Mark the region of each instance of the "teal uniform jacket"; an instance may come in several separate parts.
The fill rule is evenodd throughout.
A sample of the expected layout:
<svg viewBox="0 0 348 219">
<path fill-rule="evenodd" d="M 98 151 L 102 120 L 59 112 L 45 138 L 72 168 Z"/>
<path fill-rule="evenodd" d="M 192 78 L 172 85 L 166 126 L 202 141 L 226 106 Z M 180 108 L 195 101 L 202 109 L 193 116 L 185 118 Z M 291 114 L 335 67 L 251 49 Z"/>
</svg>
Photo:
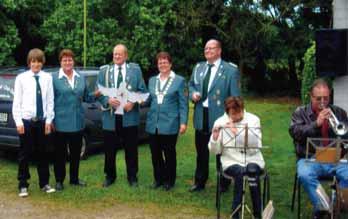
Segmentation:
<svg viewBox="0 0 348 219">
<path fill-rule="evenodd" d="M 84 129 L 85 125 L 85 119 L 84 121 L 85 114 L 82 102 L 91 102 L 95 101 L 93 93 L 89 93 L 88 89 L 87 89 L 85 77 L 77 72 L 76 71 L 77 75 L 74 76 L 74 90 L 70 85 L 66 77 L 59 78 L 59 71 L 52 74 L 53 81 L 54 97 L 54 108 L 55 114 L 54 123 L 56 131 L 65 132 L 76 132 Z"/>
<path fill-rule="evenodd" d="M 146 128 L 146 132 L 151 134 L 155 134 L 157 128 L 158 134 L 167 135 L 171 135 L 179 133 L 179 128 L 181 124 L 187 124 L 188 116 L 188 99 L 186 94 L 185 96 L 185 90 L 186 84 L 184 78 L 176 74 L 174 78 L 168 89 L 162 104 L 158 104 L 156 92 L 156 84 L 160 82 L 157 76 L 151 77 L 149 81 L 148 88 L 150 95 L 147 101 L 147 104 L 150 104 L 150 108 L 147 114 Z"/>
<path fill-rule="evenodd" d="M 208 95 L 209 123 L 209 130 L 211 130 L 216 119 L 224 114 L 224 101 L 227 97 L 232 96 L 240 96 L 240 84 L 239 86 L 240 75 L 239 71 L 236 65 L 221 60 L 221 62 L 208 92 L 207 97 Z M 203 84 L 203 80 L 208 67 L 207 62 L 200 62 L 194 67 L 189 84 L 189 96 L 192 101 L 192 95 L 194 92 L 198 92 L 202 95 Z M 197 130 L 203 130 L 203 106 L 202 104 L 204 100 L 200 99 L 194 106 L 194 119 L 193 117 L 194 128 Z"/>
<path fill-rule="evenodd" d="M 134 63 L 126 63 L 126 73 L 125 78 L 126 86 L 129 91 L 136 92 L 146 92 L 146 89 L 141 70 L 139 65 Z M 108 101 L 109 97 L 101 95 L 97 100 L 103 105 L 102 121 L 104 130 L 115 131 L 115 115 L 114 110 L 110 105 L 109 107 Z M 115 88 L 114 73 L 114 64 L 110 65 L 105 65 L 101 67 L 98 76 L 97 83 L 105 87 Z M 124 112 L 123 119 L 123 127 L 135 126 L 139 126 L 139 104 L 135 103 L 135 104 L 132 110 L 128 112 Z"/>
</svg>

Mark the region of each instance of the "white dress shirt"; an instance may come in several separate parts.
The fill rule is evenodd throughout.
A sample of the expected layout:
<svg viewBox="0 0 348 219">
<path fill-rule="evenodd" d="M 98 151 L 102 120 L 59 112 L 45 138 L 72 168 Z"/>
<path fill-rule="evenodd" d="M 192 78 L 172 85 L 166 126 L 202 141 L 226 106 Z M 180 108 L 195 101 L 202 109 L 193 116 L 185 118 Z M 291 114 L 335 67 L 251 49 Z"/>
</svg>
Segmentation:
<svg viewBox="0 0 348 219">
<path fill-rule="evenodd" d="M 239 122 L 235 124 L 237 131 L 237 135 L 233 134 L 230 128 L 220 129 L 218 139 L 215 141 L 212 134 L 208 146 L 210 151 L 216 154 L 221 154 L 221 162 L 223 170 L 226 170 L 228 167 L 236 164 L 245 167 L 249 163 L 255 163 L 259 165 L 263 170 L 265 163 L 262 154 L 259 148 L 262 148 L 261 132 L 260 119 L 255 115 L 244 111 L 244 115 L 243 119 Z M 214 124 L 214 127 L 224 127 L 230 120 L 229 116 L 225 112 L 225 114 L 217 119 Z M 247 146 L 251 147 L 246 149 L 246 153 L 241 153 L 244 152 L 245 140 L 245 124 L 248 124 L 248 142 Z"/>
<path fill-rule="evenodd" d="M 65 77 L 67 80 L 72 89 L 74 89 L 75 81 L 75 75 L 76 77 L 80 77 L 80 76 L 74 69 L 73 71 L 71 81 L 69 78 L 64 72 L 62 68 L 60 68 L 58 78 L 61 79 L 63 77 Z"/>
<path fill-rule="evenodd" d="M 221 58 L 217 59 L 213 64 L 214 64 L 211 69 L 211 73 L 208 85 L 208 90 L 207 94 L 209 92 L 211 85 L 214 79 L 221 62 Z M 206 100 L 204 100 L 203 105 L 203 107 L 209 107 L 209 103 L 208 98 L 209 100 L 209 96 L 208 94 Z M 207 71 L 204 73 L 207 74 L 208 69 L 207 67 Z M 208 61 L 207 64 L 208 66 Z"/>
<path fill-rule="evenodd" d="M 14 94 L 12 110 L 13 117 L 17 127 L 23 125 L 22 119 L 30 119 L 36 117 L 36 81 L 34 77 L 34 73 L 30 70 L 20 74 L 16 77 L 14 89 Z M 41 89 L 44 118 L 46 118 L 46 124 L 50 124 L 54 117 L 54 93 L 53 88 L 52 79 L 51 75 L 45 72 L 41 71 L 38 74 L 39 78 L 39 82 Z"/>
<path fill-rule="evenodd" d="M 115 84 L 114 82 L 116 88 L 117 88 L 118 76 L 119 69 L 119 65 L 115 64 L 114 67 L 114 80 Z M 121 70 L 123 78 L 123 81 L 125 81 L 126 73 L 126 62 L 124 62 L 121 66 Z"/>
</svg>

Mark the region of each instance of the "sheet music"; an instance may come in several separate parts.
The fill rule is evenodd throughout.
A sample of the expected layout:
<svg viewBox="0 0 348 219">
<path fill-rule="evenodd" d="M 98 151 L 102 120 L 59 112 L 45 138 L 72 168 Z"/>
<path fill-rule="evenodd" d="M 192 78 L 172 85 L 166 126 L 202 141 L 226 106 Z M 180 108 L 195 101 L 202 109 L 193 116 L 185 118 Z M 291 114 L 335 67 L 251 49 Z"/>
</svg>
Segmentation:
<svg viewBox="0 0 348 219">
<path fill-rule="evenodd" d="M 145 93 L 133 92 L 127 90 L 127 86 L 125 82 L 121 82 L 119 88 L 108 88 L 98 84 L 98 88 L 102 94 L 102 95 L 110 97 L 115 98 L 119 101 L 120 101 L 120 106 L 115 109 L 115 114 L 122 115 L 124 114 L 124 107 L 128 100 L 129 101 L 133 103 L 146 101 L 149 96 L 149 93 Z"/>
<path fill-rule="evenodd" d="M 244 125 L 240 125 L 236 127 L 238 132 L 234 135 L 228 127 L 222 127 L 221 130 L 221 134 L 223 139 L 222 142 L 224 142 L 224 147 L 234 147 L 239 148 L 245 145 L 245 135 L 246 129 Z M 260 132 L 261 127 L 247 127 L 248 132 L 247 141 L 247 147 L 249 147 L 249 150 L 259 148 L 262 146 L 261 141 L 261 130 Z"/>
<path fill-rule="evenodd" d="M 131 92 L 128 91 L 128 99 L 129 101 L 134 103 L 139 102 L 137 103 L 145 102 L 149 96 L 149 93 L 145 93 Z"/>
<path fill-rule="evenodd" d="M 99 84 L 98 85 L 98 89 L 102 94 L 102 95 L 115 98 L 116 97 L 117 89 L 118 88 L 108 88 L 103 86 Z"/>
<path fill-rule="evenodd" d="M 115 114 L 122 115 L 124 114 L 124 107 L 127 102 L 128 94 L 126 87 L 126 83 L 122 82 L 121 83 L 119 87 L 116 92 L 116 99 L 120 101 L 120 105 L 116 108 L 115 113 Z"/>
<path fill-rule="evenodd" d="M 122 81 L 119 87 L 120 88 L 108 88 L 101 86 L 103 85 L 98 84 L 98 88 L 104 96 L 115 98 L 120 102 L 120 104 L 115 110 L 115 114 L 122 115 L 124 114 L 124 107 L 127 102 L 127 100 L 128 92 L 126 88 L 126 84 L 123 82 Z"/>
</svg>

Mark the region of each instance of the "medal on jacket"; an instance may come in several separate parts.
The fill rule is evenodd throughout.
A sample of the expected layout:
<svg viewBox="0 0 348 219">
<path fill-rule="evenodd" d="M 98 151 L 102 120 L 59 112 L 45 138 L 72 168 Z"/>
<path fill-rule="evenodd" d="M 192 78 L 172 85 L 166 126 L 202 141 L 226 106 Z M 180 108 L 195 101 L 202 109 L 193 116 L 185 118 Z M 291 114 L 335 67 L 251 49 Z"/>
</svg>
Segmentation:
<svg viewBox="0 0 348 219">
<path fill-rule="evenodd" d="M 170 76 L 161 90 L 160 85 L 160 83 L 159 79 L 157 79 L 156 84 L 156 93 L 155 91 L 157 98 L 157 104 L 162 105 L 160 104 L 164 104 L 163 103 L 164 98 L 168 91 L 169 87 L 170 87 L 173 80 L 172 76 L 171 78 Z"/>
</svg>

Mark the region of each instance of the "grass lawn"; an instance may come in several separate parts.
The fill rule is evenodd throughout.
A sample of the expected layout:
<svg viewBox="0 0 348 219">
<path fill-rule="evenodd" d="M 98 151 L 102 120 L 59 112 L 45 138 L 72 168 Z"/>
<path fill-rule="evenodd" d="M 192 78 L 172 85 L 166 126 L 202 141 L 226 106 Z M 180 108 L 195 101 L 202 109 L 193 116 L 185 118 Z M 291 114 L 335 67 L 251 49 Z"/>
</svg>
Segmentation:
<svg viewBox="0 0 348 219">
<path fill-rule="evenodd" d="M 80 177 L 88 183 L 87 188 L 73 188 L 65 182 L 66 188 L 63 192 L 48 196 L 40 192 L 38 188 L 36 168 L 31 166 L 30 199 L 34 201 L 43 201 L 52 205 L 71 206 L 75 208 L 101 208 L 113 206 L 116 202 L 144 208 L 155 211 L 162 209 L 174 213 L 178 210 L 192 214 L 206 215 L 207 218 L 215 218 L 215 187 L 216 183 L 215 166 L 215 156 L 211 156 L 210 163 L 210 176 L 205 192 L 192 194 L 188 192 L 192 182 L 195 164 L 194 130 L 192 126 L 192 108 L 191 106 L 189 126 L 186 134 L 180 137 L 177 144 L 177 179 L 175 188 L 171 191 L 153 190 L 149 188 L 153 181 L 150 150 L 148 145 L 142 145 L 139 149 L 139 188 L 129 188 L 126 178 L 124 155 L 122 150 L 117 154 L 117 163 L 118 177 L 116 183 L 107 189 L 101 187 L 104 177 L 103 170 L 104 158 L 103 154 L 92 155 L 85 161 L 81 161 L 80 172 Z M 291 138 L 288 133 L 288 128 L 291 114 L 298 102 L 290 99 L 248 98 L 246 102 L 246 109 L 250 112 L 254 113 L 261 118 L 263 137 L 263 143 L 265 147 L 263 151 L 271 182 L 271 198 L 274 202 L 276 210 L 276 218 L 295 218 L 295 214 L 291 213 L 290 209 L 295 163 L 295 156 Z M 17 197 L 17 166 L 16 162 L 2 159 L 0 163 L 0 191 L 12 197 Z M 222 203 L 222 215 L 225 219 L 230 212 L 232 196 L 232 188 L 228 193 L 224 193 Z M 309 217 L 311 209 L 308 200 L 302 210 Z M 53 167 L 51 169 L 51 184 L 54 185 Z"/>
</svg>

